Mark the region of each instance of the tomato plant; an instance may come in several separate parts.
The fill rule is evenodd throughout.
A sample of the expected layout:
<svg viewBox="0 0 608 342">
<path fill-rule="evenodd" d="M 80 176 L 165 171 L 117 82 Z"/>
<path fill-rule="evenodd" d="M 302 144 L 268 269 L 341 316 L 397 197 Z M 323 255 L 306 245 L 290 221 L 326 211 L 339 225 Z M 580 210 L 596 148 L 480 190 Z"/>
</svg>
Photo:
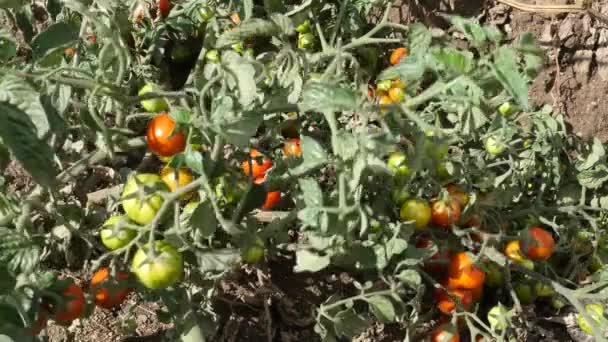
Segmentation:
<svg viewBox="0 0 608 342">
<path fill-rule="evenodd" d="M 450 314 L 456 309 L 457 305 L 451 296 L 453 296 L 457 298 L 464 309 L 467 310 L 470 308 L 473 302 L 473 296 L 471 290 L 457 289 L 449 290 L 449 295 L 444 289 L 438 289 L 436 292 L 435 299 L 437 303 L 437 306 L 440 311 L 445 314 Z"/>
<path fill-rule="evenodd" d="M 403 57 L 407 56 L 407 50 L 405 47 L 401 47 L 394 50 L 393 51 L 390 56 L 390 64 L 393 65 L 399 64 L 399 63 Z"/>
<path fill-rule="evenodd" d="M 395 176 L 400 177 L 404 177 L 408 176 L 410 172 L 408 164 L 407 157 L 403 152 L 394 152 L 389 156 L 387 164 L 389 169 Z"/>
<path fill-rule="evenodd" d="M 161 114 L 152 119 L 148 125 L 146 137 L 149 149 L 158 155 L 163 157 L 172 156 L 183 151 L 186 145 L 186 137 L 181 131 L 177 130 L 175 123 L 168 113 L 161 113 Z"/>
<path fill-rule="evenodd" d="M 461 252 L 451 256 L 448 268 L 448 287 L 452 288 L 475 289 L 483 286 L 487 274 L 482 270 L 474 265 L 467 252 Z"/>
<path fill-rule="evenodd" d="M 170 286 L 174 284 L 182 277 L 183 271 L 183 258 L 180 252 L 174 246 L 163 240 L 154 242 L 153 247 L 147 245 L 137 251 L 133 257 L 132 266 L 132 271 L 143 285 L 151 289 L 162 289 Z"/>
<path fill-rule="evenodd" d="M 285 142 L 282 150 L 285 157 L 289 157 L 292 156 L 296 157 L 300 157 L 302 153 L 300 145 L 300 139 L 298 138 L 292 138 Z"/>
</svg>

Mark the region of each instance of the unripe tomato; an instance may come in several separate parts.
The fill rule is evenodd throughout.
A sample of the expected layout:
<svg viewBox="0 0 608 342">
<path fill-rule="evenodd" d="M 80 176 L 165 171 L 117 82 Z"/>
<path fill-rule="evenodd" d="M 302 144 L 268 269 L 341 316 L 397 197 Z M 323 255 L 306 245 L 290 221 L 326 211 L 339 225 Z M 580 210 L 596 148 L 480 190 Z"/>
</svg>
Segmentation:
<svg viewBox="0 0 608 342">
<path fill-rule="evenodd" d="M 475 266 L 466 252 L 461 252 L 451 256 L 448 268 L 448 287 L 452 288 L 473 289 L 483 286 L 486 275 L 484 271 Z"/>
<path fill-rule="evenodd" d="M 562 299 L 556 296 L 554 296 L 551 300 L 551 305 L 554 309 L 559 310 L 563 308 L 567 304 Z"/>
<path fill-rule="evenodd" d="M 409 175 L 410 171 L 408 164 L 407 157 L 404 152 L 393 152 L 389 157 L 387 163 L 388 167 L 392 174 L 396 177 L 401 178 L 405 177 Z"/>
<path fill-rule="evenodd" d="M 596 326 L 600 324 L 601 318 L 604 314 L 604 309 L 602 305 L 597 303 L 587 304 L 585 308 L 586 313 L 593 319 Z M 594 336 L 593 330 L 591 324 L 579 313 L 576 314 L 578 324 L 581 329 L 586 333 L 590 335 Z"/>
<path fill-rule="evenodd" d="M 132 271 L 143 285 L 151 289 L 161 289 L 166 288 L 174 284 L 181 278 L 183 271 L 183 259 L 181 253 L 174 247 L 166 241 L 160 240 L 155 242 L 154 258 L 149 253 L 149 245 L 142 248 L 137 251 L 133 258 L 132 265 Z"/>
<path fill-rule="evenodd" d="M 555 241 L 551 233 L 539 227 L 533 227 L 525 230 L 521 243 L 522 251 L 527 257 L 533 260 L 539 260 L 543 261 L 548 259 L 553 254 L 555 247 Z"/>
<path fill-rule="evenodd" d="M 166 189 L 166 185 L 162 181 L 161 177 L 155 174 L 138 174 L 138 175 L 130 177 L 125 186 L 122 195 L 122 206 L 127 215 L 131 220 L 144 225 L 150 223 L 155 217 L 157 212 L 163 204 L 163 197 L 157 194 L 148 195 L 144 198 L 139 198 L 139 192 L 145 187 L 164 189 Z"/>
<path fill-rule="evenodd" d="M 410 221 L 414 221 L 416 229 L 422 229 L 426 227 L 430 221 L 431 217 L 431 208 L 427 202 L 423 200 L 419 199 L 408 199 L 403 205 L 400 210 L 400 216 L 401 220 L 405 222 Z"/>
<path fill-rule="evenodd" d="M 521 248 L 520 241 L 518 240 L 511 240 L 513 241 L 509 241 L 505 247 L 504 252 L 505 256 L 514 261 L 514 262 L 521 263 L 523 262 L 525 258 L 521 253 Z"/>
<path fill-rule="evenodd" d="M 427 137 L 424 142 L 424 149 L 426 154 L 431 158 L 437 161 L 442 160 L 446 158 L 449 152 L 449 146 L 445 143 L 439 141 L 435 141 L 432 137 Z"/>
<path fill-rule="evenodd" d="M 149 112 L 156 113 L 160 112 L 165 111 L 169 108 L 169 106 L 166 100 L 162 98 L 155 98 L 151 99 L 143 100 L 142 99 L 141 104 L 146 111 Z M 138 93 L 138 96 L 141 96 L 145 94 L 157 92 L 161 89 L 157 85 L 149 83 L 142 87 Z"/>
<path fill-rule="evenodd" d="M 162 17 L 167 17 L 171 9 L 171 4 L 169 0 L 159 0 L 158 3 L 158 5 L 159 11 Z"/>
<path fill-rule="evenodd" d="M 461 210 L 459 202 L 455 200 L 453 200 L 448 203 L 444 201 L 436 201 L 432 203 L 431 224 L 447 229 L 458 222 L 460 218 Z"/>
<path fill-rule="evenodd" d="M 309 50 L 314 48 L 315 44 L 315 36 L 311 33 L 306 33 L 302 34 L 299 34 L 297 45 L 299 49 L 307 49 Z"/>
<path fill-rule="evenodd" d="M 540 281 L 536 281 L 534 285 L 534 290 L 535 292 L 538 297 L 549 297 L 554 296 L 555 292 L 552 287 L 548 284 L 544 283 Z"/>
<path fill-rule="evenodd" d="M 246 176 L 250 174 L 250 166 L 251 168 L 251 173 L 254 178 L 263 177 L 268 169 L 270 169 L 273 165 L 272 161 L 259 152 L 255 149 L 251 149 L 249 154 L 251 158 L 250 161 L 243 161 L 241 164 L 242 169 Z"/>
<path fill-rule="evenodd" d="M 435 295 L 435 299 L 437 303 L 437 306 L 440 311 L 445 314 L 449 314 L 453 312 L 456 307 L 456 302 L 447 294 L 445 290 L 438 288 L 440 289 L 436 289 Z M 450 293 L 459 299 L 465 310 L 468 310 L 471 306 L 473 302 L 472 293 L 470 290 L 462 289 L 451 289 Z"/>
<path fill-rule="evenodd" d="M 466 193 L 460 190 L 458 186 L 454 184 L 451 184 L 447 185 L 446 189 L 452 198 L 453 199 L 457 201 L 461 206 L 462 207 L 466 207 L 466 206 L 469 202 L 469 195 Z"/>
<path fill-rule="evenodd" d="M 407 56 L 407 48 L 403 47 L 401 47 L 394 50 L 393 51 L 390 56 L 390 64 L 393 65 L 399 64 L 402 58 L 406 56 Z"/>
<path fill-rule="evenodd" d="M 403 90 L 406 88 L 405 84 L 402 82 L 400 78 L 397 78 L 393 80 L 392 79 L 391 88 L 399 88 Z"/>
<path fill-rule="evenodd" d="M 494 263 L 487 263 L 486 266 L 486 275 L 485 284 L 489 287 L 494 288 L 498 287 L 502 285 L 504 281 L 503 273 L 501 267 Z"/>
<path fill-rule="evenodd" d="M 205 60 L 210 63 L 219 64 L 221 59 L 220 60 L 220 55 L 218 50 L 214 49 L 210 49 L 212 50 L 207 51 L 205 55 Z"/>
<path fill-rule="evenodd" d="M 287 157 L 293 156 L 296 157 L 300 157 L 302 153 L 300 146 L 300 139 L 298 138 L 292 138 L 294 139 L 290 139 L 285 142 L 283 148 L 282 148 L 284 156 Z"/>
<path fill-rule="evenodd" d="M 499 112 L 504 116 L 509 116 L 518 111 L 519 111 L 519 108 L 515 105 L 510 102 L 505 102 L 498 108 Z"/>
<path fill-rule="evenodd" d="M 405 93 L 403 89 L 399 87 L 392 87 L 391 89 L 390 87 L 388 94 L 389 94 L 389 98 L 394 102 L 397 103 L 401 102 L 404 98 L 405 97 Z"/>
<path fill-rule="evenodd" d="M 168 113 L 162 113 L 150 121 L 147 130 L 147 140 L 148 148 L 157 155 L 164 157 L 169 157 L 184 151 L 186 144 L 186 136 L 180 131 L 176 131 L 176 127 L 175 123 Z"/>
<path fill-rule="evenodd" d="M 307 33 L 311 31 L 310 21 L 307 18 L 305 21 L 296 27 L 296 32 L 301 33 Z"/>
<path fill-rule="evenodd" d="M 243 53 L 243 52 L 245 49 L 244 43 L 243 41 L 239 41 L 239 42 L 232 44 L 232 46 L 231 46 L 233 50 L 239 53 Z"/>
<path fill-rule="evenodd" d="M 522 304 L 527 305 L 532 303 L 536 300 L 536 296 L 532 287 L 529 283 L 519 282 L 514 285 L 514 290 L 517 296 L 521 303 Z"/>
<path fill-rule="evenodd" d="M 258 262 L 264 256 L 265 252 L 264 248 L 259 246 L 252 246 L 254 247 L 247 248 L 245 252 L 241 256 L 243 261 L 246 263 L 250 264 L 254 264 Z"/>
<path fill-rule="evenodd" d="M 170 167 L 166 167 L 161 170 L 161 175 L 163 182 L 170 188 L 171 192 L 175 192 L 178 188 L 182 188 L 191 183 L 194 178 L 191 172 L 186 168 L 180 168 L 177 177 L 177 182 L 176 179 L 176 170 Z M 195 192 L 188 192 L 179 197 L 184 200 L 190 199 Z"/>
<path fill-rule="evenodd" d="M 383 92 L 387 94 L 392 87 L 392 81 L 390 80 L 383 80 L 379 82 L 378 83 L 376 89 L 379 92 Z"/>
<path fill-rule="evenodd" d="M 261 207 L 261 209 L 265 210 L 269 210 L 273 208 L 280 202 L 281 196 L 281 192 L 279 191 L 274 191 L 270 192 L 267 192 L 265 201 Z M 262 184 L 265 180 L 265 178 L 266 177 L 262 176 L 257 178 L 254 181 L 255 184 Z"/>
<path fill-rule="evenodd" d="M 486 139 L 485 144 L 485 148 L 488 153 L 494 156 L 501 154 L 505 150 L 505 146 L 504 143 L 493 137 L 490 137 Z"/>
<path fill-rule="evenodd" d="M 90 286 L 95 296 L 95 301 L 96 305 L 103 308 L 110 309 L 121 304 L 127 297 L 131 290 L 125 286 L 125 281 L 130 277 L 127 273 L 119 271 L 116 274 L 116 279 L 110 279 L 110 270 L 106 267 L 102 267 L 92 277 Z"/>
<path fill-rule="evenodd" d="M 435 330 L 433 332 L 431 336 L 431 342 L 460 342 L 460 338 L 459 333 L 455 327 L 449 324 L 444 324 L 439 327 Z"/>
<path fill-rule="evenodd" d="M 391 192 L 392 198 L 395 204 L 399 206 L 402 206 L 405 201 L 410 198 L 410 195 L 407 187 L 405 186 L 401 186 L 397 185 Z"/>
<path fill-rule="evenodd" d="M 203 6 L 199 8 L 198 12 L 200 17 L 202 21 L 207 21 L 213 18 L 215 14 L 213 10 L 209 7 L 207 6 Z"/>
<path fill-rule="evenodd" d="M 136 237 L 137 233 L 135 230 L 127 228 L 120 227 L 120 220 L 127 221 L 129 219 L 125 216 L 112 216 L 104 223 L 100 231 L 100 235 L 102 242 L 107 249 L 111 250 L 115 250 L 121 248 L 125 246 L 132 240 Z"/>
<path fill-rule="evenodd" d="M 80 317 L 84 313 L 85 307 L 85 300 L 83 291 L 80 286 L 79 286 L 74 283 L 72 283 L 63 290 L 63 302 L 58 304 L 58 307 L 54 314 L 53 319 L 59 323 L 68 323 Z"/>
</svg>

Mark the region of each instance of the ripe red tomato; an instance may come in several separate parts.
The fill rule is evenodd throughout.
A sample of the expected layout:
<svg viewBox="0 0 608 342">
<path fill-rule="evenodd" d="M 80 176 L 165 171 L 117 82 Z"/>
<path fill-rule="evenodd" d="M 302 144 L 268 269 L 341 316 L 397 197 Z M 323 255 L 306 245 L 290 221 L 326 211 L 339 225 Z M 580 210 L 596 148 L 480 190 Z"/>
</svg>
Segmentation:
<svg viewBox="0 0 608 342">
<path fill-rule="evenodd" d="M 396 49 L 391 53 L 390 57 L 390 61 L 389 59 L 391 65 L 395 65 L 399 63 L 403 57 L 407 55 L 408 50 L 404 47 L 401 47 Z"/>
<path fill-rule="evenodd" d="M 440 326 L 432 333 L 431 338 L 431 342 L 460 342 L 460 338 L 457 330 L 453 325 L 445 324 Z"/>
<path fill-rule="evenodd" d="M 287 157 L 292 156 L 296 157 L 300 157 L 302 153 L 300 146 L 300 139 L 298 138 L 288 139 L 284 144 L 283 149 L 284 156 Z"/>
<path fill-rule="evenodd" d="M 58 306 L 53 317 L 55 321 L 62 323 L 66 323 L 78 318 L 84 313 L 85 307 L 85 300 L 83 291 L 80 286 L 79 286 L 74 283 L 72 283 L 63 290 L 63 294 L 64 298 L 62 303 L 58 303 Z"/>
<path fill-rule="evenodd" d="M 269 210 L 273 208 L 280 202 L 281 198 L 281 192 L 279 191 L 274 191 L 270 192 L 266 192 L 266 198 L 264 203 L 261 207 L 261 209 L 265 210 Z M 265 177 L 259 177 L 254 180 L 255 185 L 256 184 L 263 184 Z"/>
<path fill-rule="evenodd" d="M 448 268 L 448 288 L 474 289 L 483 286 L 486 274 L 480 269 L 474 266 L 471 260 L 466 252 L 461 252 L 451 256 Z"/>
<path fill-rule="evenodd" d="M 168 113 L 164 112 L 152 119 L 149 124 L 147 130 L 147 142 L 150 150 L 160 156 L 165 157 L 169 157 L 184 151 L 186 144 L 186 136 L 180 131 L 174 131 L 176 127 L 175 123 Z"/>
<path fill-rule="evenodd" d="M 445 290 L 438 288 L 440 289 L 436 289 L 435 295 L 435 299 L 437 302 L 437 306 L 440 311 L 445 314 L 449 314 L 453 312 L 456 307 L 456 302 L 447 294 Z M 463 306 L 465 310 L 468 310 L 471 306 L 473 302 L 473 298 L 471 290 L 461 289 L 453 289 L 449 291 L 451 294 L 459 299 Z"/>
<path fill-rule="evenodd" d="M 546 260 L 553 254 L 555 247 L 555 241 L 551 233 L 539 227 L 532 227 L 524 232 L 521 242 L 521 247 L 524 254 L 529 258 L 533 260 Z"/>
<path fill-rule="evenodd" d="M 269 158 L 265 157 L 255 149 L 251 149 L 250 154 L 251 159 L 252 175 L 254 179 L 259 177 L 263 178 L 267 170 L 271 168 L 273 165 L 272 161 Z M 244 161 L 240 164 L 246 176 L 250 174 L 250 165 L 249 161 Z"/>
<path fill-rule="evenodd" d="M 446 269 L 449 262 L 449 253 L 447 249 L 439 249 L 437 253 L 430 257 L 428 261 L 424 264 L 423 268 L 429 273 L 434 274 L 440 274 L 444 273 Z M 421 236 L 416 243 L 416 248 L 427 248 L 431 247 L 435 243 L 427 236 Z"/>
<path fill-rule="evenodd" d="M 458 222 L 460 218 L 461 210 L 460 204 L 457 200 L 453 200 L 448 203 L 444 201 L 437 201 L 433 202 L 432 207 L 431 224 L 444 228 L 450 228 L 454 224 Z"/>
<path fill-rule="evenodd" d="M 169 0 L 159 0 L 158 5 L 159 11 L 162 17 L 167 17 L 169 13 L 171 8 L 171 4 Z"/>
<path fill-rule="evenodd" d="M 121 304 L 132 290 L 124 286 L 124 281 L 128 279 L 129 277 L 127 273 L 119 271 L 116 274 L 116 279 L 110 279 L 110 270 L 106 267 L 102 267 L 92 277 L 90 286 L 95 294 L 95 301 L 96 305 L 103 308 L 110 309 Z M 104 283 L 109 284 L 109 286 L 104 286 Z"/>
</svg>

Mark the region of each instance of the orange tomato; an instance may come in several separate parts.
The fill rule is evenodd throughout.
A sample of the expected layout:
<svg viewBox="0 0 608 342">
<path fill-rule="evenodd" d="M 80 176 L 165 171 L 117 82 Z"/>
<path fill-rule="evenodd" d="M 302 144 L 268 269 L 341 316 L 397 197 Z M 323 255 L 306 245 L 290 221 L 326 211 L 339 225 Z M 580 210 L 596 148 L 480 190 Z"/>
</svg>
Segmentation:
<svg viewBox="0 0 608 342">
<path fill-rule="evenodd" d="M 110 279 L 110 270 L 106 267 L 101 267 L 94 275 L 91 280 L 91 288 L 95 294 L 95 301 L 96 305 L 103 308 L 110 309 L 121 304 L 132 290 L 124 286 L 124 281 L 128 279 L 129 277 L 127 273 L 121 271 L 117 272 L 115 281 L 119 284 L 111 284 L 112 286 L 105 287 L 104 284 L 113 280 Z"/>
<path fill-rule="evenodd" d="M 459 334 L 455 327 L 445 324 L 439 327 L 435 330 L 433 332 L 431 336 L 431 342 L 460 342 Z"/>
<path fill-rule="evenodd" d="M 466 252 L 462 252 L 452 255 L 448 268 L 448 288 L 475 289 L 484 285 L 486 273 L 480 269 L 474 266 L 471 260 Z"/>
<path fill-rule="evenodd" d="M 230 14 L 230 18 L 233 24 L 237 25 L 241 23 L 241 21 L 240 16 L 238 12 L 234 12 Z"/>
<path fill-rule="evenodd" d="M 506 256 L 510 259 L 518 263 L 521 263 L 524 259 L 523 255 L 521 253 L 521 248 L 520 241 L 518 240 L 511 240 L 513 241 L 509 241 L 505 247 L 504 252 L 505 256 Z"/>
<path fill-rule="evenodd" d="M 386 107 L 384 106 L 390 105 L 394 103 L 391 98 L 387 95 L 381 95 L 379 98 L 378 102 L 381 108 Z"/>
<path fill-rule="evenodd" d="M 437 201 L 433 202 L 432 207 L 431 224 L 444 228 L 450 228 L 454 224 L 455 224 L 459 221 L 461 212 L 461 208 L 459 202 L 454 200 L 447 203 L 444 201 Z"/>
<path fill-rule="evenodd" d="M 445 290 L 441 289 L 436 289 L 435 295 L 435 299 L 437 303 L 437 306 L 440 311 L 445 314 L 449 314 L 453 312 L 456 307 L 456 303 L 448 294 Z M 472 292 L 470 290 L 462 289 L 454 289 L 450 290 L 451 294 L 459 299 L 465 310 L 468 310 L 471 306 L 473 302 Z"/>
<path fill-rule="evenodd" d="M 469 203 L 469 197 L 465 192 L 461 191 L 457 185 L 453 184 L 448 184 L 450 185 L 447 185 L 446 189 L 450 195 L 454 200 L 458 201 L 461 206 L 464 207 Z"/>
<path fill-rule="evenodd" d="M 181 168 L 178 173 L 176 182 L 176 173 L 174 168 L 168 167 L 164 167 L 161 172 L 161 177 L 163 181 L 169 188 L 171 192 L 175 192 L 178 188 L 184 187 L 192 182 L 194 178 L 191 172 L 186 168 Z M 182 195 L 180 198 L 184 200 L 191 198 L 194 193 L 190 192 Z"/>
<path fill-rule="evenodd" d="M 70 322 L 75 319 L 80 317 L 84 312 L 85 308 L 85 301 L 84 294 L 82 288 L 74 283 L 72 283 L 64 289 L 63 292 L 64 299 L 62 303 L 58 303 L 58 309 L 55 313 L 53 317 L 55 321 L 62 323 Z"/>
<path fill-rule="evenodd" d="M 539 260 L 543 261 L 548 259 L 553 254 L 555 247 L 555 241 L 551 233 L 539 227 L 532 227 L 524 232 L 521 242 L 521 247 L 524 254 L 529 258 L 533 260 Z"/>
<path fill-rule="evenodd" d="M 64 49 L 64 54 L 68 56 L 74 56 L 76 52 L 76 49 L 71 47 Z"/>
<path fill-rule="evenodd" d="M 399 63 L 404 56 L 407 56 L 407 48 L 403 47 L 401 47 L 396 49 L 391 53 L 390 58 L 389 60 L 391 65 L 395 65 Z"/>
<path fill-rule="evenodd" d="M 269 210 L 273 208 L 280 202 L 281 198 L 281 192 L 279 191 L 274 191 L 270 192 L 267 192 L 265 201 L 261 207 L 261 209 L 265 210 Z M 258 184 L 262 184 L 265 180 L 264 176 L 255 178 L 254 183 Z"/>
<path fill-rule="evenodd" d="M 300 146 L 300 139 L 298 138 L 288 139 L 284 144 L 283 149 L 283 153 L 285 157 L 293 156 L 297 157 L 301 156 L 302 152 Z"/>
<path fill-rule="evenodd" d="M 163 112 L 151 120 L 147 129 L 147 143 L 150 150 L 160 156 L 165 157 L 169 157 L 182 152 L 185 148 L 186 144 L 186 136 L 180 131 L 174 131 L 176 127 L 175 123 L 168 113 Z"/>
<path fill-rule="evenodd" d="M 267 170 L 271 168 L 273 164 L 269 158 L 265 157 L 255 149 L 251 149 L 250 154 L 251 160 L 251 172 L 254 179 L 261 177 L 263 178 Z M 249 161 L 244 161 L 240 164 L 246 176 L 250 174 L 250 165 Z"/>
<path fill-rule="evenodd" d="M 398 103 L 402 101 L 404 99 L 405 95 L 404 91 L 402 88 L 398 87 L 391 87 L 388 93 L 390 100 L 394 102 L 394 103 Z"/>
</svg>

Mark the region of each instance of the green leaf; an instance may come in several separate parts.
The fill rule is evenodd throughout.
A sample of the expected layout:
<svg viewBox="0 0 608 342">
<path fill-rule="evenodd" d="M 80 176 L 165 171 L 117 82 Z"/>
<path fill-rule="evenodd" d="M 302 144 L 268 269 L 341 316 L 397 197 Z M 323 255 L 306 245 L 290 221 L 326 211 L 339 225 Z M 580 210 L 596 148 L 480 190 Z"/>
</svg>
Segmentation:
<svg viewBox="0 0 608 342">
<path fill-rule="evenodd" d="M 358 314 L 352 308 L 340 312 L 335 315 L 334 328 L 337 335 L 342 336 L 349 338 L 352 338 L 362 333 L 368 328 L 370 324 L 369 320 Z"/>
<path fill-rule="evenodd" d="M 399 77 L 404 84 L 408 84 L 412 82 L 417 82 L 421 79 L 425 72 L 427 67 L 423 56 L 409 55 L 403 58 L 399 64 L 384 70 L 377 78 L 377 80 L 382 80 L 393 79 Z"/>
<path fill-rule="evenodd" d="M 310 81 L 305 84 L 303 95 L 303 99 L 300 108 L 303 111 L 346 111 L 355 109 L 357 104 L 356 98 L 353 92 L 349 89 L 343 88 L 339 86 L 315 81 Z"/>
<path fill-rule="evenodd" d="M 292 20 L 288 17 L 282 14 L 278 13 L 275 13 L 271 14 L 270 19 L 279 27 L 282 32 L 282 34 L 288 35 L 292 35 L 295 33 L 295 29 Z"/>
<path fill-rule="evenodd" d="M 60 22 L 51 25 L 47 29 L 36 36 L 32 41 L 31 45 L 33 58 L 38 59 L 44 56 L 49 51 L 56 48 L 63 47 L 78 40 L 79 29 L 77 25 L 69 24 L 64 22 Z"/>
<path fill-rule="evenodd" d="M 478 46 L 482 45 L 487 39 L 486 32 L 482 26 L 469 19 L 465 19 L 459 16 L 455 16 L 451 18 L 451 20 L 453 26 L 464 34 L 467 40 L 474 44 L 472 45 Z"/>
<path fill-rule="evenodd" d="M 28 273 L 32 271 L 37 267 L 40 260 L 42 249 L 37 240 L 10 229 L 0 227 L 0 262 L 5 263 L 8 269 L 15 273 Z"/>
<path fill-rule="evenodd" d="M 417 271 L 409 269 L 405 269 L 395 276 L 398 280 L 414 289 L 416 289 L 421 285 L 422 281 L 420 274 Z"/>
<path fill-rule="evenodd" d="M 191 121 L 191 114 L 189 110 L 182 108 L 178 109 L 170 112 L 170 116 L 177 124 L 186 125 L 190 123 Z"/>
<path fill-rule="evenodd" d="M 581 171 L 577 176 L 578 181 L 581 185 L 590 189 L 597 189 L 601 187 L 608 179 L 608 167 L 603 164 L 599 164 L 593 169 Z"/>
<path fill-rule="evenodd" d="M 0 29 L 0 61 L 6 61 L 16 56 L 17 54 L 17 45 L 15 40 L 13 36 L 8 31 L 4 29 Z"/>
<path fill-rule="evenodd" d="M 24 0 L 0 0 L 0 9 L 13 9 L 18 8 L 24 5 L 27 2 Z"/>
<path fill-rule="evenodd" d="M 327 153 L 324 149 L 321 144 L 314 139 L 302 134 L 300 144 L 302 152 L 302 156 L 305 164 L 317 165 L 323 163 L 327 161 Z"/>
<path fill-rule="evenodd" d="M 370 305 L 371 310 L 373 313 L 381 323 L 387 323 L 394 322 L 396 318 L 395 309 L 390 299 L 384 296 L 374 296 L 367 299 L 367 301 Z"/>
<path fill-rule="evenodd" d="M 280 29 L 274 22 L 256 18 L 251 19 L 243 22 L 238 26 L 229 31 L 224 31 L 218 39 L 216 43 L 216 48 L 221 48 L 226 47 L 244 40 L 256 37 L 269 37 L 280 33 Z"/>
<path fill-rule="evenodd" d="M 297 250 L 296 253 L 296 265 L 294 268 L 294 272 L 317 272 L 325 268 L 329 265 L 331 260 L 329 256 L 322 256 L 318 254 L 311 252 L 307 250 Z"/>
<path fill-rule="evenodd" d="M 61 0 L 47 0 L 46 8 L 52 19 L 54 20 L 61 11 L 63 7 L 63 4 Z"/>
<path fill-rule="evenodd" d="M 323 204 L 323 194 L 319 185 L 314 179 L 311 178 L 299 179 L 299 184 L 302 191 L 304 201 L 307 207 L 321 207 Z"/>
<path fill-rule="evenodd" d="M 250 145 L 250 138 L 254 136 L 263 118 L 261 117 L 236 117 L 234 118 L 225 120 L 216 131 L 216 133 L 225 138 L 227 142 L 242 148 L 246 147 Z"/>
<path fill-rule="evenodd" d="M 53 153 L 49 146 L 37 137 L 35 128 L 28 115 L 15 106 L 4 102 L 0 102 L 0 137 L 3 141 L 34 179 L 38 183 L 46 187 L 54 187 L 56 180 L 56 171 L 53 161 Z"/>
<path fill-rule="evenodd" d="M 236 53 L 232 51 L 229 51 L 222 55 L 222 59 L 226 64 L 227 68 L 231 71 L 232 80 L 239 91 L 239 101 L 242 106 L 245 107 L 249 105 L 255 100 L 257 89 L 255 79 L 255 69 L 249 60 L 240 56 Z"/>
<path fill-rule="evenodd" d="M 186 150 L 185 153 L 185 161 L 187 166 L 199 174 L 203 174 L 205 172 L 204 167 L 202 154 L 200 152 L 192 150 L 191 146 L 189 145 Z"/>
<path fill-rule="evenodd" d="M 415 23 L 409 26 L 409 32 L 408 36 L 409 44 L 409 55 L 419 55 L 423 54 L 427 52 L 431 44 L 432 39 L 432 35 L 430 31 L 423 24 L 419 23 Z"/>
<path fill-rule="evenodd" d="M 191 227 L 195 230 L 197 235 L 204 239 L 211 237 L 215 232 L 217 228 L 218 223 L 216 218 L 215 213 L 211 205 L 207 200 L 198 204 L 196 208 L 192 213 L 189 220 Z"/>
<path fill-rule="evenodd" d="M 502 46 L 496 52 L 494 62 L 492 68 L 496 77 L 503 86 L 522 108 L 525 110 L 529 110 L 528 87 L 525 79 L 520 75 L 517 63 L 518 58 L 513 48 Z"/>
<path fill-rule="evenodd" d="M 16 280 L 9 271 L 6 267 L 6 265 L 0 265 L 0 274 L 4 275 L 0 278 L 0 295 L 2 294 L 11 292 L 15 287 L 16 285 Z"/>
<path fill-rule="evenodd" d="M 604 147 L 602 143 L 598 138 L 594 137 L 593 141 L 592 150 L 590 154 L 586 157 L 585 161 L 576 166 L 578 170 L 586 170 L 591 168 L 599 162 L 603 162 L 605 160 L 606 152 Z"/>
<path fill-rule="evenodd" d="M 240 258 L 240 254 L 238 250 L 234 249 L 214 249 L 213 251 L 203 252 L 197 252 L 196 256 L 198 263 L 199 269 L 201 272 L 224 271 L 232 268 L 235 264 L 239 262 Z"/>
<path fill-rule="evenodd" d="M 30 43 L 32 39 L 34 32 L 33 27 L 31 23 L 35 21 L 32 14 L 30 6 L 23 6 L 20 10 L 15 13 L 15 17 L 18 28 L 22 32 L 24 39 L 26 43 Z"/>
<path fill-rule="evenodd" d="M 358 142 L 355 136 L 351 133 L 344 131 L 340 131 L 338 134 L 338 139 L 336 139 L 336 144 L 334 153 L 338 156 L 345 160 L 350 160 L 354 158 L 358 154 L 359 150 L 358 146 Z"/>
<path fill-rule="evenodd" d="M 455 76 L 466 74 L 472 71 L 474 66 L 473 59 L 474 57 L 472 53 L 468 51 L 463 51 L 453 48 L 446 48 L 434 52 L 433 55 L 438 62 L 442 64 L 449 73 Z"/>
</svg>

